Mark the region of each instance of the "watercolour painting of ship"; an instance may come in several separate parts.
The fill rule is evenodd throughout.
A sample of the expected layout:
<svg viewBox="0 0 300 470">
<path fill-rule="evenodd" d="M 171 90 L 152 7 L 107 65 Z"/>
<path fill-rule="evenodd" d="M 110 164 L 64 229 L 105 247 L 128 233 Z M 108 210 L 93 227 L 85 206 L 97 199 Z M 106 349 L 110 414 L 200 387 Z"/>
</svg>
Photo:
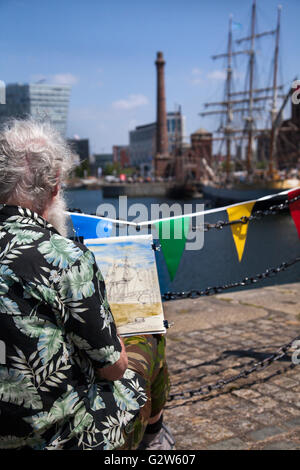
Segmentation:
<svg viewBox="0 0 300 470">
<path fill-rule="evenodd" d="M 164 318 L 155 258 L 152 235 L 140 235 L 136 236 L 117 237 L 90 239 L 85 240 L 85 244 L 94 254 L 98 265 L 105 281 L 108 301 L 120 334 L 126 336 L 137 334 L 144 334 L 165 333 Z"/>
</svg>

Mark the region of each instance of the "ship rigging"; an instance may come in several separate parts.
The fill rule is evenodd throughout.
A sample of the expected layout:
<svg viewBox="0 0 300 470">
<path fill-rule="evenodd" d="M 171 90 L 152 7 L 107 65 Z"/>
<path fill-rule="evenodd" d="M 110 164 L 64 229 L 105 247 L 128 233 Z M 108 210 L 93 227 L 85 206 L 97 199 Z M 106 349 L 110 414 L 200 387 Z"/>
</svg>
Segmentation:
<svg viewBox="0 0 300 470">
<path fill-rule="evenodd" d="M 253 148 L 254 138 L 263 133 L 269 133 L 269 144 L 268 167 L 266 177 L 270 180 L 274 179 L 276 164 L 276 142 L 284 108 L 291 94 L 291 88 L 286 95 L 281 93 L 284 87 L 278 84 L 278 72 L 281 16 L 281 6 L 278 6 L 276 28 L 270 31 L 258 32 L 256 22 L 257 11 L 256 0 L 253 0 L 251 16 L 251 32 L 249 36 L 234 41 L 239 45 L 243 43 L 247 45 L 245 49 L 235 51 L 233 45 L 233 19 L 231 14 L 229 20 L 229 26 L 227 52 L 212 56 L 213 60 L 226 58 L 226 74 L 225 97 L 223 101 L 205 103 L 205 108 L 214 107 L 219 108 L 206 111 L 200 113 L 201 116 L 218 115 L 225 117 L 225 125 L 221 124 L 217 132 L 221 133 L 222 137 L 213 137 L 214 141 L 226 141 L 226 152 L 225 169 L 226 177 L 225 182 L 229 183 L 231 178 L 232 146 L 233 141 L 247 140 L 246 153 L 246 168 L 248 180 L 252 178 L 254 170 L 253 165 Z M 256 40 L 268 36 L 275 37 L 274 46 L 274 52 L 272 86 L 261 88 L 255 88 Z M 233 58 L 240 55 L 248 55 L 248 81 L 245 91 L 233 91 Z M 266 101 L 271 101 L 270 124 L 269 129 L 260 129 L 255 126 L 257 113 L 265 111 L 260 103 Z M 234 116 L 242 114 L 244 125 L 237 129 L 233 124 Z M 286 129 L 281 127 L 279 132 L 291 131 L 291 127 Z M 283 100 L 278 112 L 278 101 Z"/>
</svg>

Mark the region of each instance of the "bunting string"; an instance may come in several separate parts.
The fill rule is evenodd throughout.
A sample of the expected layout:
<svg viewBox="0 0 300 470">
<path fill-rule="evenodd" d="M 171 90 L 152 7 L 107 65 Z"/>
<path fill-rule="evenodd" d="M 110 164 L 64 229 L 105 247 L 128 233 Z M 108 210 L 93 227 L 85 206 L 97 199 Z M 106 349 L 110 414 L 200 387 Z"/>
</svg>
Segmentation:
<svg viewBox="0 0 300 470">
<path fill-rule="evenodd" d="M 187 214 L 183 214 L 175 216 L 164 218 L 152 220 L 137 222 L 133 222 L 121 219 L 114 219 L 103 216 L 84 214 L 78 209 L 74 209 L 65 212 L 71 216 L 75 215 L 75 211 L 77 216 L 85 217 L 91 219 L 100 219 L 112 222 L 112 223 L 120 225 L 129 225 L 137 227 L 149 226 L 154 225 L 161 222 L 184 218 L 189 216 L 189 218 L 225 211 L 228 209 L 239 206 L 243 206 L 252 203 L 260 202 L 261 201 L 265 201 L 294 193 L 294 197 L 300 196 L 300 187 L 293 190 L 286 190 L 282 192 L 273 195 L 269 195 L 259 198 L 255 200 L 251 200 L 217 208 L 210 209 Z M 294 201 L 286 201 L 284 202 L 290 204 Z"/>
<path fill-rule="evenodd" d="M 238 219 L 225 221 L 223 220 L 218 221 L 215 223 L 210 223 L 206 222 L 201 225 L 197 225 L 192 228 L 202 230 L 206 232 L 212 229 L 216 229 L 220 230 L 227 226 L 230 226 L 236 224 L 244 224 L 252 220 L 258 220 L 265 216 L 271 215 L 275 215 L 287 209 L 294 203 L 298 201 L 300 204 L 300 195 L 296 196 L 296 197 L 286 200 L 282 203 L 270 206 L 267 210 L 257 210 L 253 212 L 250 216 L 242 216 Z M 107 218 L 103 216 L 98 216 L 87 214 L 83 214 L 81 210 L 77 208 L 72 208 L 67 211 L 67 214 L 74 216 L 78 215 L 79 216 L 94 218 L 104 220 L 109 221 L 116 224 L 122 224 L 127 223 L 127 221 L 123 220 Z M 136 225 L 137 229 L 139 229 L 140 225 L 133 222 L 128 222 L 131 225 Z M 225 210 L 225 206 L 221 208 L 218 208 L 219 212 Z M 195 215 L 190 213 L 189 217 L 193 217 Z M 207 212 L 212 213 L 209 211 L 204 211 L 205 215 Z M 152 222 L 149 222 L 149 225 L 152 225 Z M 235 207 L 234 205 L 229 207 Z M 168 218 L 163 220 L 169 220 Z M 154 224 L 158 226 L 158 223 Z M 179 216 L 182 218 L 183 216 Z"/>
<path fill-rule="evenodd" d="M 206 232 L 212 229 L 217 229 L 221 230 L 224 227 L 236 224 L 244 224 L 252 220 L 258 220 L 265 216 L 271 215 L 275 215 L 287 209 L 294 203 L 298 200 L 300 204 L 300 195 L 288 200 L 283 203 L 276 205 L 271 206 L 265 210 L 258 210 L 254 212 L 249 216 L 243 216 L 238 219 L 226 221 L 219 221 L 215 223 L 205 223 L 201 225 L 195 227 L 196 229 L 200 229 Z"/>
<path fill-rule="evenodd" d="M 183 214 L 171 217 L 142 222 L 132 222 L 124 220 L 67 212 L 71 217 L 75 233 L 77 237 L 81 236 L 87 239 L 110 237 L 112 232 L 113 224 L 134 226 L 138 232 L 143 226 L 148 227 L 155 226 L 159 236 L 161 247 L 171 281 L 173 281 L 180 263 L 189 231 L 192 218 L 202 215 L 206 215 L 223 211 L 227 211 L 228 221 L 219 221 L 215 224 L 203 223 L 203 230 L 207 231 L 212 228 L 221 229 L 226 226 L 230 226 L 231 228 L 233 239 L 239 262 L 241 262 L 243 257 L 247 236 L 248 227 L 251 220 L 259 219 L 264 216 L 276 214 L 284 210 L 289 209 L 300 239 L 300 188 L 296 188 L 298 189 L 285 191 L 272 195 L 265 196 L 256 200 L 243 202 L 219 208 L 187 214 Z M 275 204 L 270 205 L 266 210 L 257 209 L 252 212 L 256 204 L 287 195 L 287 197 L 283 202 L 279 201 Z"/>
<path fill-rule="evenodd" d="M 241 261 L 245 245 L 248 225 L 250 221 L 260 219 L 264 216 L 273 215 L 289 209 L 297 229 L 300 239 L 300 187 L 295 190 L 287 191 L 255 200 L 200 212 L 151 221 L 137 223 L 100 217 L 84 215 L 82 216 L 95 220 L 92 231 L 96 231 L 97 237 L 110 236 L 112 223 L 121 224 L 135 225 L 138 231 L 141 226 L 150 225 L 156 225 L 171 281 L 173 280 L 177 270 L 184 247 L 191 217 L 219 212 L 227 210 L 228 221 L 219 221 L 213 224 L 204 223 L 202 227 L 193 228 L 201 228 L 205 231 L 215 228 L 220 230 L 227 226 L 231 227 L 232 232 L 239 259 Z M 248 368 L 233 376 L 219 380 L 214 383 L 205 384 L 195 389 L 190 389 L 170 394 L 169 401 L 190 399 L 196 396 L 205 396 L 214 391 L 220 391 L 228 385 L 263 369 L 285 356 L 292 345 L 300 336 L 280 347 L 277 351 L 262 361 L 252 364 Z M 251 277 L 246 277 L 240 281 L 199 290 L 194 289 L 182 292 L 167 292 L 161 295 L 163 301 L 191 298 L 191 299 L 220 293 L 229 289 L 248 286 L 273 276 L 300 262 L 300 256 L 294 259 L 283 263 L 274 268 L 268 268 L 264 272 Z M 257 210 L 251 213 L 256 202 L 274 198 L 288 194 L 288 198 L 283 203 L 272 205 L 267 210 Z M 81 214 L 74 214 L 74 210 L 69 212 L 72 218 L 74 227 L 86 227 L 86 220 L 80 220 Z M 164 239 L 163 234 L 167 224 L 169 231 L 168 237 Z M 178 236 L 178 227 L 182 237 L 175 237 L 176 230 Z M 169 327 L 166 320 L 165 327 Z"/>
</svg>

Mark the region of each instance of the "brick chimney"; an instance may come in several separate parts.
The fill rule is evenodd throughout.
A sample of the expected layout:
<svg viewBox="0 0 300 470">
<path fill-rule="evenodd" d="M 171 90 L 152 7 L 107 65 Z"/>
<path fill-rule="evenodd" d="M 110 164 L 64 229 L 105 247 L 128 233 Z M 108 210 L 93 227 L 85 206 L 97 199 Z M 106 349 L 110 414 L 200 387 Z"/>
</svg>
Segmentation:
<svg viewBox="0 0 300 470">
<path fill-rule="evenodd" d="M 168 155 L 168 139 L 167 126 L 166 103 L 165 87 L 164 70 L 165 63 L 162 52 L 157 52 L 157 59 L 155 63 L 157 70 L 157 118 L 156 141 L 156 154 L 159 156 L 164 156 Z"/>
</svg>

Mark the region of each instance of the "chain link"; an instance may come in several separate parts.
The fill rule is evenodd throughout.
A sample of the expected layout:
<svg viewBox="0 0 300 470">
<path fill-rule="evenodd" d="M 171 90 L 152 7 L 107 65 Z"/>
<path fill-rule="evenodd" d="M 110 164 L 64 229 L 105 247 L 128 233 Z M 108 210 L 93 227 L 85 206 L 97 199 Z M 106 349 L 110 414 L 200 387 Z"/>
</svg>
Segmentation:
<svg viewBox="0 0 300 470">
<path fill-rule="evenodd" d="M 206 384 L 196 389 L 189 390 L 185 390 L 181 392 L 174 393 L 169 394 L 169 401 L 187 399 L 194 397 L 194 396 L 205 395 L 209 394 L 213 391 L 222 389 L 229 384 L 233 382 L 237 381 L 242 378 L 247 378 L 251 374 L 255 372 L 259 372 L 285 356 L 288 350 L 290 349 L 294 342 L 300 339 L 300 335 L 299 335 L 288 343 L 282 346 L 274 353 L 265 359 L 261 361 L 256 363 L 250 368 L 246 369 L 239 373 L 226 379 L 222 379 L 212 384 Z"/>
<path fill-rule="evenodd" d="M 300 336 L 298 336 L 288 343 L 280 347 L 276 352 L 265 359 L 253 365 L 249 368 L 244 370 L 238 374 L 226 379 L 222 379 L 212 384 L 203 385 L 203 386 L 197 389 L 187 390 L 169 395 L 169 401 L 186 399 L 201 395 L 206 395 L 215 390 L 219 390 L 231 383 L 247 377 L 254 372 L 262 370 L 269 366 L 276 361 L 283 357 L 296 340 L 300 339 Z M 213 295 L 228 289 L 241 286 L 246 286 L 258 282 L 258 281 L 275 275 L 300 261 L 300 256 L 290 261 L 281 263 L 281 265 L 275 268 L 266 269 L 265 273 L 258 274 L 254 277 L 245 277 L 242 281 L 216 287 L 209 287 L 202 291 L 193 290 L 185 292 L 168 292 L 162 295 L 162 299 L 166 301 L 187 298 L 197 298 L 203 296 Z"/>
<path fill-rule="evenodd" d="M 237 374 L 226 379 L 222 379 L 212 384 L 206 384 L 196 389 L 186 390 L 169 395 L 168 401 L 188 399 L 197 396 L 207 395 L 216 390 L 221 390 L 229 384 L 247 377 L 255 372 L 261 371 L 275 362 L 284 357 L 294 342 L 300 339 L 300 335 L 288 343 L 280 347 L 276 352 L 265 359 L 244 370 Z M 277 268 L 268 268 L 262 273 L 252 277 L 246 277 L 241 281 L 213 287 L 208 287 L 202 291 L 196 290 L 192 290 L 184 292 L 168 292 L 162 295 L 162 300 L 167 301 L 179 299 L 190 298 L 194 299 L 203 296 L 207 296 L 219 293 L 230 288 L 242 287 L 253 284 L 259 281 L 273 276 L 299 262 L 300 256 L 290 261 L 281 263 Z M 248 217 L 245 216 L 232 221 L 219 221 L 214 224 L 205 223 L 202 229 L 207 231 L 213 228 L 221 230 L 225 226 L 236 224 L 244 224 L 249 222 L 250 220 L 259 219 L 264 216 L 276 214 L 288 208 L 290 204 L 300 199 L 300 195 L 290 200 L 286 199 L 283 203 L 271 206 L 266 210 L 258 210 Z M 72 209 L 71 212 L 81 212 L 81 209 Z"/>
<path fill-rule="evenodd" d="M 262 210 L 258 210 L 249 216 L 244 216 L 239 219 L 237 219 L 230 221 L 219 221 L 215 223 L 205 223 L 202 225 L 195 226 L 195 229 L 200 229 L 206 232 L 214 228 L 215 229 L 222 230 L 224 226 L 229 226 L 237 224 L 245 224 L 252 220 L 260 220 L 263 216 L 274 215 L 283 211 L 289 208 L 289 205 L 299 200 L 300 200 L 300 195 L 289 200 L 287 199 L 282 203 L 275 205 L 270 206 L 268 209 Z"/>
<path fill-rule="evenodd" d="M 272 205 L 268 209 L 255 211 L 251 216 L 244 216 L 238 219 L 231 221 L 219 221 L 215 223 L 205 223 L 202 225 L 193 227 L 196 229 L 201 229 L 207 231 L 213 228 L 221 230 L 223 227 L 231 225 L 238 224 L 242 223 L 243 224 L 247 223 L 252 220 L 257 220 L 262 218 L 263 216 L 274 215 L 285 210 L 289 208 L 289 205 L 299 200 L 300 200 L 300 194 L 291 199 L 286 199 L 283 203 Z M 68 211 L 74 213 L 83 213 L 81 209 L 77 208 L 69 208 Z M 99 217 L 106 217 L 103 215 L 99 215 Z M 96 215 L 96 213 L 93 213 L 89 215 Z M 137 225 L 138 230 L 141 228 Z M 120 220 L 124 221 L 126 220 L 120 219 Z M 148 225 L 151 225 L 150 221 Z"/>
<path fill-rule="evenodd" d="M 231 283 L 219 286 L 212 287 L 208 287 L 201 291 L 195 289 L 187 291 L 179 292 L 172 292 L 170 291 L 162 294 L 162 300 L 164 301 L 177 300 L 181 299 L 190 298 L 194 299 L 199 297 L 212 295 L 220 293 L 228 289 L 240 287 L 243 287 L 254 284 L 264 279 L 272 277 L 288 268 L 297 263 L 300 262 L 300 256 L 288 262 L 282 262 L 278 267 L 265 269 L 265 272 L 256 275 L 251 277 L 246 277 L 241 281 Z"/>
</svg>

